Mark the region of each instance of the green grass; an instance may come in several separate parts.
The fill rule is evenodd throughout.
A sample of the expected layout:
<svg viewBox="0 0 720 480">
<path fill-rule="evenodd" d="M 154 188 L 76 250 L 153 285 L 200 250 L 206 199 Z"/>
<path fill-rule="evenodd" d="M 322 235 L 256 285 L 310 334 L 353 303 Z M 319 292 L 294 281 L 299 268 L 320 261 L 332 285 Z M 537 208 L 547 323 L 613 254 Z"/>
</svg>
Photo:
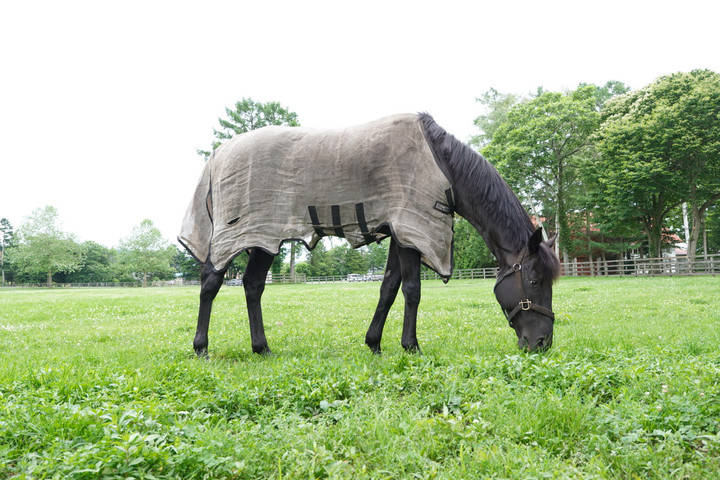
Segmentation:
<svg viewBox="0 0 720 480">
<path fill-rule="evenodd" d="M 491 281 L 425 282 L 418 329 L 423 355 L 406 355 L 399 344 L 403 308 L 401 297 L 391 312 L 384 338 L 382 356 L 373 356 L 362 341 L 378 295 L 379 284 L 268 286 L 264 300 L 267 333 L 273 356 L 252 355 L 242 288 L 224 287 L 215 303 L 210 329 L 210 360 L 196 360 L 192 351 L 198 288 L 132 289 L 0 290 L 0 478 L 446 478 L 598 478 L 637 479 L 719 478 L 720 469 L 720 278 L 656 278 L 562 279 L 555 288 L 556 331 L 554 347 L 545 354 L 521 354 L 493 298 Z"/>
</svg>

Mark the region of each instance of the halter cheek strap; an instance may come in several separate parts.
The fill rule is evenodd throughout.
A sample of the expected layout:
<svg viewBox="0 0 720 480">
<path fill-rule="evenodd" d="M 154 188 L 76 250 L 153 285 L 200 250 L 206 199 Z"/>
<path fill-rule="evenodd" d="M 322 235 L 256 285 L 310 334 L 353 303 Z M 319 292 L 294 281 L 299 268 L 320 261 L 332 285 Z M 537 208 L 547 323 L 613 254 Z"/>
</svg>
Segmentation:
<svg viewBox="0 0 720 480">
<path fill-rule="evenodd" d="M 518 259 L 509 270 L 498 276 L 494 289 L 495 290 L 501 282 L 511 275 L 516 274 L 516 282 L 519 290 L 522 290 L 523 297 L 513 309 L 509 311 L 503 308 L 502 310 L 506 317 L 511 328 L 514 328 L 513 318 L 521 311 L 533 310 L 548 317 L 554 322 L 554 312 L 547 308 L 532 302 L 526 294 L 522 277 L 522 262 L 527 252 L 527 248 L 523 248 Z"/>
</svg>

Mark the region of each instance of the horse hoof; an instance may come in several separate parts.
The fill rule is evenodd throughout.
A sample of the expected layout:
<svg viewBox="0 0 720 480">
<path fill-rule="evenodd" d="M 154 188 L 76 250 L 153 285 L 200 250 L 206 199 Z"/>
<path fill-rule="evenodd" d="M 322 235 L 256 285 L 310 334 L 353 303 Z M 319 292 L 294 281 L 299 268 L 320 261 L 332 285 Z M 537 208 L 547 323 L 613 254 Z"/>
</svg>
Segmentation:
<svg viewBox="0 0 720 480">
<path fill-rule="evenodd" d="M 252 347 L 253 353 L 260 355 L 271 355 L 272 353 L 270 349 L 267 345 L 263 345 L 263 346 Z"/>
<path fill-rule="evenodd" d="M 407 346 L 403 345 L 403 347 L 407 353 L 413 354 L 416 355 L 422 355 L 422 351 L 419 346 L 420 345 L 414 344 L 416 345 L 409 345 Z"/>
</svg>

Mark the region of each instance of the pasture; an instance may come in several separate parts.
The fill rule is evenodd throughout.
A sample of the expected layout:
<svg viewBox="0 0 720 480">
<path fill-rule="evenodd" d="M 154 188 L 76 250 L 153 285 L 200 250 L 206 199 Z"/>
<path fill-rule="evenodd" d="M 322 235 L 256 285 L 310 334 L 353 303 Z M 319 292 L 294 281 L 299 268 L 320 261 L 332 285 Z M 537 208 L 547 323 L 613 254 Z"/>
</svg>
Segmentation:
<svg viewBox="0 0 720 480">
<path fill-rule="evenodd" d="M 252 355 L 242 288 L 224 286 L 215 302 L 210 327 L 210 359 L 197 361 L 192 350 L 199 287 L 136 289 L 0 289 L 0 478 L 273 478 L 438 478 L 707 479 L 720 476 L 720 277 L 673 277 L 669 278 L 563 278 L 555 286 L 556 337 L 552 349 L 544 354 L 521 354 L 492 294 L 493 281 L 424 282 L 417 331 L 423 355 L 409 355 L 401 349 L 402 295 L 391 310 L 383 340 L 383 355 L 374 357 L 362 341 L 377 300 L 379 283 L 312 285 L 269 285 L 264 296 L 264 317 L 272 356 Z"/>
</svg>

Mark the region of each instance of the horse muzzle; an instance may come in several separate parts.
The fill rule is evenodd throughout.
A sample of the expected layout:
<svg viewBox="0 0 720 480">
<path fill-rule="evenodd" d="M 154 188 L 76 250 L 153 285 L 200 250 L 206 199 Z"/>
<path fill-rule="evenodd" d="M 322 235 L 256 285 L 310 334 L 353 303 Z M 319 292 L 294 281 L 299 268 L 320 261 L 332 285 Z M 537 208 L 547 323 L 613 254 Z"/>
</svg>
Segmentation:
<svg viewBox="0 0 720 480">
<path fill-rule="evenodd" d="M 542 335 L 538 337 L 525 335 L 519 336 L 519 339 L 517 343 L 520 349 L 527 352 L 542 352 L 548 350 L 552 345 L 553 336 L 552 332 L 547 335 Z"/>
</svg>

